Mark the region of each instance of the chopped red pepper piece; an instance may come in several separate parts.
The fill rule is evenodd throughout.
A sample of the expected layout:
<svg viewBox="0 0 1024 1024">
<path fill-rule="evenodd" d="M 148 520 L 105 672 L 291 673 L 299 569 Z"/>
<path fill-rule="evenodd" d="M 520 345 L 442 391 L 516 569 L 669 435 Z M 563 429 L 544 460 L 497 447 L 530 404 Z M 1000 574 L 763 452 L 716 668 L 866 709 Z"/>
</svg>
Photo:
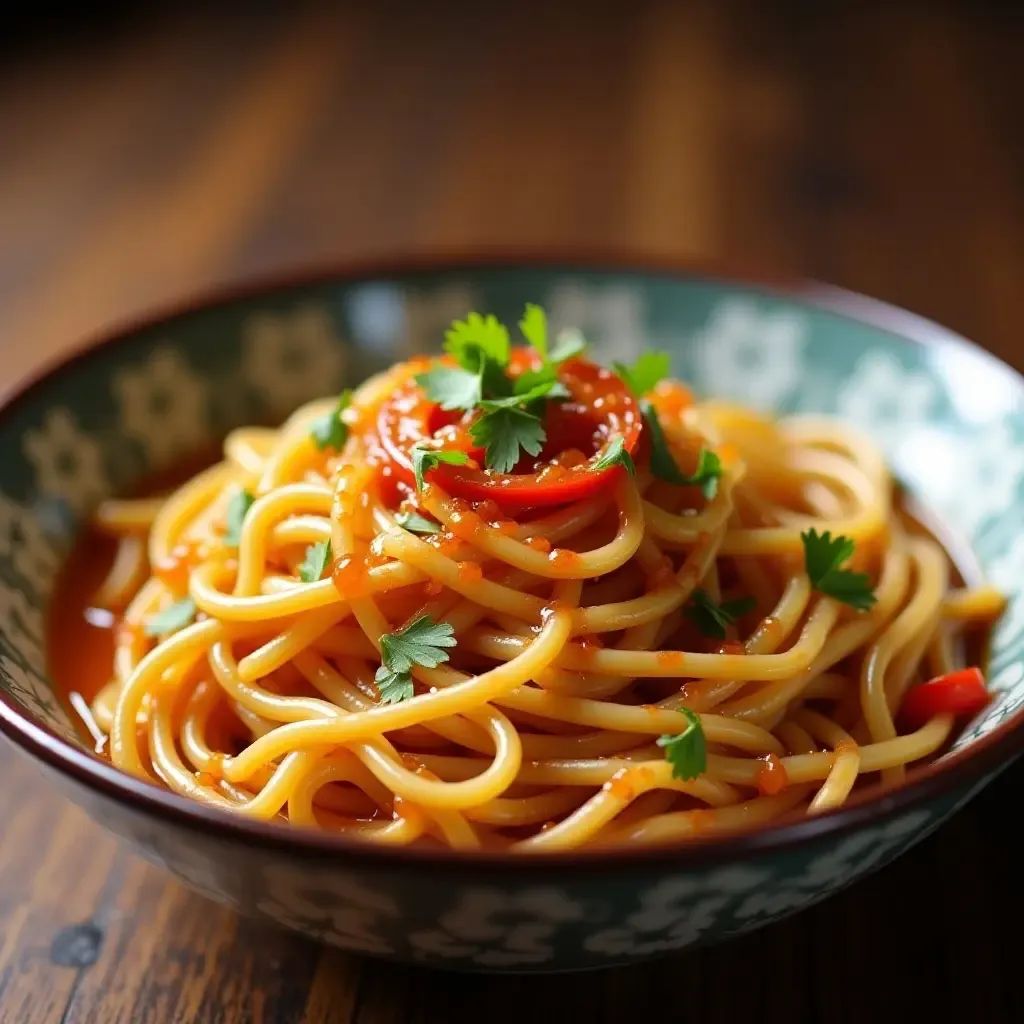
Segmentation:
<svg viewBox="0 0 1024 1024">
<path fill-rule="evenodd" d="M 951 714 L 958 718 L 970 717 L 982 709 L 991 700 L 981 670 L 975 666 L 937 677 L 914 687 L 906 694 L 902 706 L 900 716 L 904 724 L 911 730 L 919 729 L 938 714 Z"/>
</svg>

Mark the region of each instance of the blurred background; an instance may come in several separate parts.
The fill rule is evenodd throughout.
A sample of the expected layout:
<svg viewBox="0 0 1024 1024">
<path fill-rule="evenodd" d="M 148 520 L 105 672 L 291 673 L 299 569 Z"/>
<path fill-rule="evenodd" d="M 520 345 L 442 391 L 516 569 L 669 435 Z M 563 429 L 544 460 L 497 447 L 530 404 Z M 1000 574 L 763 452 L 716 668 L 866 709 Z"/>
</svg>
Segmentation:
<svg viewBox="0 0 1024 1024">
<path fill-rule="evenodd" d="M 41 5 L 8 19 L 0 50 L 0 357 L 5 378 L 115 321 L 249 275 L 409 250 L 498 248 L 631 251 L 714 261 L 779 275 L 811 275 L 910 307 L 975 338 L 1019 365 L 1024 357 L 1024 135 L 1020 5 L 990 2 L 774 3 L 680 0 L 572 3 L 382 2 L 372 3 L 92 3 L 59 17 Z"/>
</svg>

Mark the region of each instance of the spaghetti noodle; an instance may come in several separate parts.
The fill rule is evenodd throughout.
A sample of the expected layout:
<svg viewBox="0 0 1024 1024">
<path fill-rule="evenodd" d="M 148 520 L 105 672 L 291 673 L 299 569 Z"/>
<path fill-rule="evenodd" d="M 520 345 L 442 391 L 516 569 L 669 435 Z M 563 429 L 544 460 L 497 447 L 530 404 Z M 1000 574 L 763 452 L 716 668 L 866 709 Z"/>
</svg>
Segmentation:
<svg viewBox="0 0 1024 1024">
<path fill-rule="evenodd" d="M 1000 614 L 1002 599 L 990 589 L 958 586 L 943 548 L 899 512 L 891 477 L 873 445 L 846 427 L 817 417 L 771 420 L 730 404 L 694 401 L 656 353 L 613 371 L 588 362 L 573 334 L 548 342 L 542 310 L 529 306 L 521 328 L 532 346 L 513 350 L 500 323 L 474 315 L 448 332 L 447 358 L 400 363 L 348 395 L 301 407 L 279 430 L 246 428 L 228 436 L 222 460 L 161 500 L 108 501 L 98 510 L 97 527 L 119 538 L 119 553 L 96 601 L 121 612 L 109 682 L 92 700 L 91 713 L 116 766 L 189 798 L 242 815 L 358 835 L 377 842 L 521 851 L 677 841 L 840 807 L 856 787 L 898 785 L 912 764 L 940 753 L 961 718 L 985 700 L 979 672 L 966 668 L 965 631 Z"/>
</svg>

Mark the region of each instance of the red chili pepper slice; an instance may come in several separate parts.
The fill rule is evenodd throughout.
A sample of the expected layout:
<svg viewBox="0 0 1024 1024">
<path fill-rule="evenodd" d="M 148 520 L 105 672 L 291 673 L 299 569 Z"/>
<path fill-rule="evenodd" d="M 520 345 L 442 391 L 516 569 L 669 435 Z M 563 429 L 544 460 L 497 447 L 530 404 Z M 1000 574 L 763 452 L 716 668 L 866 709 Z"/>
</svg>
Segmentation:
<svg viewBox="0 0 1024 1024">
<path fill-rule="evenodd" d="M 474 444 L 468 432 L 475 413 L 445 412 L 427 399 L 412 379 L 381 406 L 376 427 L 384 451 L 402 479 L 411 485 L 413 478 L 410 450 L 419 440 L 442 438 L 444 448 L 466 451 L 472 461 L 464 466 L 441 465 L 431 471 L 430 477 L 455 496 L 477 501 L 492 500 L 508 510 L 558 505 L 583 499 L 603 490 L 622 470 L 619 466 L 597 471 L 592 466 L 607 440 L 621 434 L 626 450 L 635 455 L 640 439 L 642 417 L 632 394 L 618 375 L 587 360 L 572 359 L 559 366 L 558 376 L 571 395 L 567 400 L 547 403 L 544 419 L 547 441 L 537 457 L 524 455 L 512 473 L 502 474 L 483 468 L 484 450 Z M 509 365 L 513 375 L 537 364 L 532 354 L 517 349 Z M 559 464 L 558 456 L 575 449 L 584 455 L 578 465 Z"/>
<path fill-rule="evenodd" d="M 911 731 L 920 728 L 937 715 L 951 714 L 958 718 L 970 717 L 982 709 L 992 699 L 985 686 L 983 674 L 978 667 L 970 667 L 935 678 L 912 688 L 905 696 L 900 712 L 900 718 Z"/>
</svg>

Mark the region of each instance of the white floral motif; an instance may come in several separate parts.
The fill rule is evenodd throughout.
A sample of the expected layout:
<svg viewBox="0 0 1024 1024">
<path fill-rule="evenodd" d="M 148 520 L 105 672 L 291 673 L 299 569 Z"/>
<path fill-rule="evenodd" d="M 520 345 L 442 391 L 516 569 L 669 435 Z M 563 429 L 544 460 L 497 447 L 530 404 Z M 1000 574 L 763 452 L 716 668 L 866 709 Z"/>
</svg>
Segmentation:
<svg viewBox="0 0 1024 1024">
<path fill-rule="evenodd" d="M 801 357 L 807 338 L 805 317 L 795 312 L 786 310 L 761 311 L 756 304 L 744 299 L 728 299 L 715 308 L 707 324 L 694 338 L 695 385 L 702 391 L 717 398 L 737 399 L 761 409 L 775 409 L 794 393 L 803 376 Z"/>
<path fill-rule="evenodd" d="M 988 517 L 1006 512 L 1016 502 L 1024 484 L 1024 444 L 1015 439 L 1008 418 L 989 424 L 967 444 L 958 447 L 954 452 L 955 464 L 948 467 L 947 478 L 955 480 L 957 496 L 954 503 L 957 511 L 957 520 L 965 529 L 974 530 Z M 1020 585 L 1020 576 L 1010 584 L 1016 587 Z"/>
<path fill-rule="evenodd" d="M 556 331 L 569 327 L 579 328 L 591 346 L 593 355 L 598 361 L 607 363 L 613 360 L 632 362 L 644 348 L 646 333 L 644 327 L 644 306 L 642 293 L 630 285 L 593 286 L 571 281 L 556 285 L 548 298 L 548 309 L 552 327 Z"/>
<path fill-rule="evenodd" d="M 331 945 L 354 951 L 381 955 L 393 952 L 391 944 L 379 933 L 378 924 L 382 918 L 399 916 L 399 909 L 391 895 L 371 889 L 362 879 L 332 873 L 317 877 L 280 865 L 271 865 L 264 870 L 265 895 L 257 902 L 257 908 L 280 925 L 311 935 Z"/>
<path fill-rule="evenodd" d="M 764 885 L 770 879 L 770 871 L 743 867 L 722 869 L 704 877 L 681 877 L 662 881 L 641 895 L 639 908 L 627 918 L 623 926 L 610 928 L 597 932 L 586 940 L 585 949 L 611 956 L 640 956 L 683 948 L 699 940 L 702 935 L 716 924 L 722 911 L 739 897 Z"/>
<path fill-rule="evenodd" d="M 1024 446 L 1015 439 L 1008 420 L 999 420 L 990 423 L 977 433 L 964 434 L 937 427 L 909 428 L 901 438 L 893 440 L 892 460 L 896 473 L 926 496 L 929 506 L 962 532 L 971 536 L 989 517 L 1004 514 L 1013 506 L 1024 483 Z"/>
<path fill-rule="evenodd" d="M 940 393 L 936 380 L 928 373 L 909 370 L 894 355 L 881 351 L 869 351 L 859 358 L 851 376 L 841 388 L 837 398 L 837 415 L 869 431 L 883 444 L 891 446 L 916 428 L 927 426 Z"/>
<path fill-rule="evenodd" d="M 470 889 L 464 892 L 456 906 L 440 918 L 441 930 L 414 933 L 408 938 L 418 957 L 468 958 L 482 966 L 495 968 L 544 963 L 553 958 L 554 952 L 551 940 L 560 924 L 581 919 L 584 915 L 584 907 L 557 889 L 537 888 L 508 893 L 492 889 Z"/>
<path fill-rule="evenodd" d="M 336 335 L 332 319 L 326 309 L 319 306 L 305 306 L 288 315 L 258 314 L 249 319 L 244 329 L 243 371 L 252 387 L 260 393 L 271 408 L 278 411 L 290 410 L 316 397 L 327 395 L 339 387 L 346 362 L 344 345 Z"/>
<path fill-rule="evenodd" d="M 12 560 L 16 572 L 42 596 L 49 594 L 59 563 L 58 556 L 42 528 L 38 517 L 29 510 L 0 492 L 0 559 L 8 558 Z"/>
<path fill-rule="evenodd" d="M 112 387 L 119 400 L 121 426 L 127 435 L 141 443 L 154 464 L 164 464 L 180 452 L 197 450 L 209 439 L 208 404 L 209 383 L 195 372 L 176 349 L 163 347 L 153 352 L 147 361 L 137 368 L 120 370 L 113 378 Z"/>
<path fill-rule="evenodd" d="M 826 853 L 810 862 L 798 877 L 785 879 L 782 884 L 751 894 L 736 910 L 734 916 L 748 925 L 770 919 L 817 901 L 845 884 L 867 873 L 895 849 L 908 844 L 914 836 L 920 838 L 931 815 L 929 811 L 922 810 L 907 814 L 880 828 L 860 830 L 842 840 Z"/>
<path fill-rule="evenodd" d="M 26 457 L 35 469 L 37 488 L 48 496 L 62 499 L 78 511 L 83 511 L 104 496 L 108 491 L 101 447 L 95 439 L 80 431 L 74 418 L 67 409 L 59 408 L 46 412 L 42 429 L 26 432 L 23 442 Z"/>
</svg>

